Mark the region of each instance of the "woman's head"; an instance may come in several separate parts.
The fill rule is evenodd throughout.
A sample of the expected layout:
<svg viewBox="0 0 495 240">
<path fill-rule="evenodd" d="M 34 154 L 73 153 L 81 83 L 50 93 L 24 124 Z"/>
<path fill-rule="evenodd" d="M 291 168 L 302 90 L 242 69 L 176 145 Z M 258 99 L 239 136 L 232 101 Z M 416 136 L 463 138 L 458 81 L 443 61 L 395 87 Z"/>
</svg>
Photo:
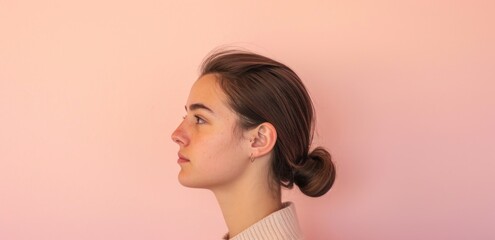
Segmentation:
<svg viewBox="0 0 495 240">
<path fill-rule="evenodd" d="M 249 141 L 241 138 L 235 133 L 239 120 L 238 115 L 226 104 L 227 98 L 223 91 L 219 86 L 217 78 L 212 74 L 207 74 L 202 76 L 196 81 L 192 87 L 185 106 L 186 114 L 182 122 L 172 134 L 172 139 L 180 146 L 178 162 L 181 168 L 179 175 L 179 181 L 182 185 L 190 187 L 213 189 L 228 185 L 233 183 L 249 169 L 249 163 L 248 159 L 250 152 L 248 148 Z"/>
<path fill-rule="evenodd" d="M 269 123 L 276 131 L 276 140 L 273 147 L 271 163 L 271 175 L 274 181 L 290 189 L 295 183 L 306 195 L 316 197 L 325 194 L 333 184 L 335 177 L 335 171 L 328 152 L 320 147 L 310 151 L 314 126 L 314 109 L 310 98 L 305 87 L 297 75 L 289 68 L 283 64 L 263 56 L 248 52 L 233 50 L 212 53 L 202 64 L 201 76 L 211 75 L 215 76 L 222 91 L 225 96 L 227 104 L 238 116 L 237 127 L 242 131 L 255 128 L 264 123 Z"/>
</svg>

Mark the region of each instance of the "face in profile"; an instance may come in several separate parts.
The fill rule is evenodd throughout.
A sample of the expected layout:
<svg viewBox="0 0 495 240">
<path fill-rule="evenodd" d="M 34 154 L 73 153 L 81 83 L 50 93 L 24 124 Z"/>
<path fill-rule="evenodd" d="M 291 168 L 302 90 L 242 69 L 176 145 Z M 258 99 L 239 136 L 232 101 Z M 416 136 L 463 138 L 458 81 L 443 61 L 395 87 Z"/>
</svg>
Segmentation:
<svg viewBox="0 0 495 240">
<path fill-rule="evenodd" d="M 229 108 L 226 95 L 220 87 L 215 75 L 208 74 L 199 78 L 192 87 L 186 105 L 186 114 L 182 122 L 172 134 L 172 140 L 179 145 L 178 160 L 181 169 L 178 177 L 181 184 L 188 187 L 215 189 L 225 187 L 235 183 L 243 174 L 249 163 L 248 142 L 242 135 L 242 131 L 236 130 L 239 117 Z"/>
</svg>

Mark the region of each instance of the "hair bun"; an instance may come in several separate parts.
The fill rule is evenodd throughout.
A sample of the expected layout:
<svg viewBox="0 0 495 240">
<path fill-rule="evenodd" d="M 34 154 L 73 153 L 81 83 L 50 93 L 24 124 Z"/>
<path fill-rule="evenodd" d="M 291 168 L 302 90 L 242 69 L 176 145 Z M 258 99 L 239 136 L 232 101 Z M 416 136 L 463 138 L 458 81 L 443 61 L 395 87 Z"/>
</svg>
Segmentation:
<svg viewBox="0 0 495 240">
<path fill-rule="evenodd" d="M 294 169 L 294 182 L 300 189 L 305 195 L 312 197 L 318 197 L 323 195 L 329 191 L 333 184 L 335 179 L 335 167 L 331 160 L 331 156 L 328 151 L 321 147 L 317 147 L 312 151 L 304 161 L 302 161 L 301 165 Z"/>
</svg>

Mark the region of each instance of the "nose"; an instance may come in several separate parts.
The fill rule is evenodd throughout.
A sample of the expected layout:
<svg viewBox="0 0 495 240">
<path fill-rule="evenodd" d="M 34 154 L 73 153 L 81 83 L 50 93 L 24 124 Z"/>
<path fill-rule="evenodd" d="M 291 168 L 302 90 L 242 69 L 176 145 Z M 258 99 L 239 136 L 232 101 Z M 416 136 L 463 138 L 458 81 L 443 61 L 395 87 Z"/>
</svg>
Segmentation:
<svg viewBox="0 0 495 240">
<path fill-rule="evenodd" d="M 180 145 L 187 145 L 187 138 L 183 128 L 183 123 L 181 123 L 173 132 L 171 135 L 171 140 Z"/>
</svg>

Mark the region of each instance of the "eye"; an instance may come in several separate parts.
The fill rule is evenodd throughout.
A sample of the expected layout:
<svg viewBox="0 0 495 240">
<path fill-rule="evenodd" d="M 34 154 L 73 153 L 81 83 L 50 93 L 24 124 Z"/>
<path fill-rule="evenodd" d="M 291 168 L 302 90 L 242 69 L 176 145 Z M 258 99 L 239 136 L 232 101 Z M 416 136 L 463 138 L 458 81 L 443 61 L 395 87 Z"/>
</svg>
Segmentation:
<svg viewBox="0 0 495 240">
<path fill-rule="evenodd" d="M 206 123 L 206 121 L 197 115 L 194 115 L 194 116 L 196 120 L 196 124 L 202 124 Z"/>
</svg>

